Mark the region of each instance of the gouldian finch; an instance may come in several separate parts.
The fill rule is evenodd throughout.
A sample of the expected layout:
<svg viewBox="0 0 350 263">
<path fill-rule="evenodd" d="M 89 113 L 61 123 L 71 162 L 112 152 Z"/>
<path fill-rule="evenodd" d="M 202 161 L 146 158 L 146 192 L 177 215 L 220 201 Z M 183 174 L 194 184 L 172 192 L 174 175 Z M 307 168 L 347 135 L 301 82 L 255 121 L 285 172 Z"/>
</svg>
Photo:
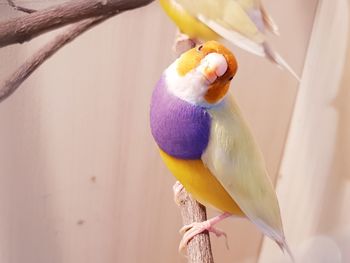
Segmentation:
<svg viewBox="0 0 350 263">
<path fill-rule="evenodd" d="M 262 155 L 238 106 L 229 90 L 230 84 L 237 70 L 237 63 L 233 54 L 221 44 L 215 41 L 210 41 L 184 53 L 164 71 L 153 92 L 150 109 L 150 124 L 152 134 L 159 148 L 160 154 L 167 167 L 176 178 L 195 199 L 207 207 L 211 207 L 221 212 L 218 216 L 201 223 L 195 223 L 185 227 L 186 232 L 179 246 L 185 246 L 192 237 L 205 230 L 211 231 L 218 235 L 223 234 L 213 226 L 224 218 L 232 216 L 245 217 L 251 221 L 266 235 L 271 238 L 284 250 L 290 251 L 287 245 L 283 230 L 278 202 L 273 186 L 269 178 Z"/>
<path fill-rule="evenodd" d="M 194 0 L 160 0 L 161 5 L 167 14 L 176 24 L 181 32 L 187 35 L 192 39 L 213 40 L 217 40 L 223 38 L 243 49 L 252 53 L 266 58 L 289 71 L 297 80 L 301 80 L 295 72 L 281 56 L 270 47 L 266 40 L 265 34 L 267 30 L 277 35 L 279 34 L 278 27 L 266 11 L 263 6 L 260 0 Z"/>
</svg>

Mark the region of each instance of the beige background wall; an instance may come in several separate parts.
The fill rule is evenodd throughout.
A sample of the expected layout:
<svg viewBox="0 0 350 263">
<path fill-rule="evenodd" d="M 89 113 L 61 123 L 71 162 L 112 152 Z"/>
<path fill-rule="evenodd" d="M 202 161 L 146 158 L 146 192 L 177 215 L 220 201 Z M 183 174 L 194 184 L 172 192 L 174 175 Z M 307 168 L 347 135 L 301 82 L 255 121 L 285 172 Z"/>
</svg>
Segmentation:
<svg viewBox="0 0 350 263">
<path fill-rule="evenodd" d="M 284 156 L 281 166 L 281 175 L 277 188 L 284 217 L 289 220 L 284 222 L 289 242 L 299 263 L 318 262 L 330 262 L 335 263 L 350 262 L 349 193 L 350 193 L 348 156 L 349 150 L 349 79 L 350 61 L 349 50 L 350 15 L 349 0 L 337 0 L 333 1 L 321 1 L 318 8 L 305 64 L 304 76 L 299 90 Z M 277 252 L 276 247 L 269 241 L 265 239 L 259 262 L 285 262 Z"/>
<path fill-rule="evenodd" d="M 156 2 L 148 7 L 123 14 L 91 30 L 58 53 L 25 82 L 20 90 L 8 100 L 0 105 L 0 262 L 18 263 L 71 262 L 131 262 L 185 262 L 185 258 L 177 253 L 181 218 L 173 200 L 171 188 L 174 180 L 161 161 L 149 131 L 148 118 L 148 107 L 152 88 L 163 70 L 173 59 L 171 48 L 176 28 L 161 11 Z M 278 69 L 268 62 L 233 47 L 241 66 L 232 87 L 264 153 L 271 176 L 276 177 L 298 84 L 288 73 Z M 266 0 L 266 6 L 280 26 L 281 38 L 270 37 L 272 44 L 299 73 L 302 69 L 317 1 L 313 0 L 274 1 Z M 213 239 L 214 252 L 217 262 L 255 262 L 262 238 L 256 228 L 247 221 L 228 220 L 220 226 L 228 232 L 231 250 L 227 251 L 223 240 Z M 28 44 L 12 46 L 0 49 L 0 80 L 2 80 L 51 36 L 44 36 Z M 22 14 L 10 11 L 2 1 L 0 7 L 0 18 Z M 33 7 L 41 7 L 44 3 L 29 1 Z"/>
</svg>

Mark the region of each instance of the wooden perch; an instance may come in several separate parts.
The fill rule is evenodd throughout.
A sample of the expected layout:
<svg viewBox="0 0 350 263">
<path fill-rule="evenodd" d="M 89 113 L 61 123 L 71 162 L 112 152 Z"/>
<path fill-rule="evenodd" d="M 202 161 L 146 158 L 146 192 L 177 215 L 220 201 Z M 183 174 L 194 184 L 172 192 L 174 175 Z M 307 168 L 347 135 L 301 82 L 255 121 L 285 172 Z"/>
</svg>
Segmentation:
<svg viewBox="0 0 350 263">
<path fill-rule="evenodd" d="M 18 17 L 0 23 L 0 47 L 6 46 L 12 44 L 28 41 L 37 36 L 51 30 L 92 17 L 115 15 L 128 10 L 138 8 L 150 3 L 154 0 L 75 0 L 69 2 Z"/>
<path fill-rule="evenodd" d="M 188 244 L 187 249 L 188 263 L 214 263 L 211 247 L 209 233 L 206 231 L 202 233 L 195 236 Z M 177 197 L 180 204 L 180 208 L 184 226 L 194 222 L 201 222 L 207 220 L 206 212 L 206 208 L 193 199 L 186 191 L 184 187 L 180 192 Z"/>
<path fill-rule="evenodd" d="M 25 62 L 11 75 L 0 85 L 0 103 L 14 93 L 21 84 L 26 79 L 45 61 L 66 44 L 70 42 L 86 30 L 103 21 L 111 17 L 124 11 L 144 6 L 152 2 L 154 0 L 109 0 L 99 1 L 85 0 L 73 1 L 38 11 L 17 6 L 13 1 L 8 0 L 9 4 L 17 10 L 29 13 L 21 17 L 10 19 L 4 22 L 0 23 L 0 47 L 16 43 L 22 43 L 48 31 L 64 26 L 71 23 L 75 24 L 46 45 Z"/>
</svg>

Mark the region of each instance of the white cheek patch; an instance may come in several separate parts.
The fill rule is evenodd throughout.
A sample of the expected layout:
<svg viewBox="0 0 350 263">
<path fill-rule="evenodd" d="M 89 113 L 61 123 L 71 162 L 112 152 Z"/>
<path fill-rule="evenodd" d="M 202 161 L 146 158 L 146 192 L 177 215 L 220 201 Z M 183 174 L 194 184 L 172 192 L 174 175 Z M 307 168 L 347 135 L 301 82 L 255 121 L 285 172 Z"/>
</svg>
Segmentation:
<svg viewBox="0 0 350 263">
<path fill-rule="evenodd" d="M 184 76 L 180 76 L 177 71 L 177 65 L 178 60 L 177 60 L 167 68 L 165 72 L 167 88 L 170 93 L 179 98 L 192 104 L 197 105 L 201 105 L 206 106 L 207 104 L 204 97 L 208 89 L 209 83 L 203 75 L 197 68 L 191 71 Z"/>
<path fill-rule="evenodd" d="M 210 107 L 214 105 L 208 103 L 204 98 L 207 92 L 210 85 L 219 77 L 225 74 L 228 68 L 228 64 L 224 56 L 220 54 L 216 53 L 210 53 L 204 57 L 196 68 L 189 72 L 184 76 L 180 76 L 177 70 L 179 58 L 166 69 L 165 74 L 166 78 L 165 79 L 167 88 L 170 93 L 179 98 L 185 101 L 195 105 L 199 105 L 203 107 Z"/>
</svg>

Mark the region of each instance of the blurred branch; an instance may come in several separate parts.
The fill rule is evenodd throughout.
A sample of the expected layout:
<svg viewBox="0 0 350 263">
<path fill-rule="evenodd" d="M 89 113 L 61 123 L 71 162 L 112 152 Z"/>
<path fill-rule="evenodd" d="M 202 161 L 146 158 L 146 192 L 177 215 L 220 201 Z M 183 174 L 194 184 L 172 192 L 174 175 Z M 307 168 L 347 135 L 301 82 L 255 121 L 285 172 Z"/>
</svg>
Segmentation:
<svg viewBox="0 0 350 263">
<path fill-rule="evenodd" d="M 14 93 L 23 81 L 29 77 L 41 64 L 54 54 L 62 47 L 73 40 L 78 36 L 90 28 L 99 23 L 111 17 L 111 15 L 107 16 L 102 16 L 90 18 L 77 23 L 73 25 L 64 32 L 55 37 L 53 40 L 45 45 L 31 57 L 26 61 L 6 80 L 0 85 L 0 103 Z"/>
<path fill-rule="evenodd" d="M 23 6 L 18 6 L 18 5 L 14 3 L 15 2 L 11 0 L 7 0 L 8 4 L 16 10 L 19 11 L 24 12 L 29 14 L 35 12 L 36 10 L 28 8 L 22 7 Z"/>
<path fill-rule="evenodd" d="M 206 231 L 202 233 L 197 235 L 190 240 L 187 246 L 187 254 L 189 263 L 214 263 L 211 247 L 209 233 Z M 201 222 L 207 220 L 206 209 L 203 205 L 200 204 L 189 195 L 184 188 L 183 188 L 177 196 L 180 206 L 181 213 L 184 225 L 190 224 L 194 222 Z"/>
<path fill-rule="evenodd" d="M 73 23 L 75 24 L 44 46 L 15 71 L 7 80 L 0 84 L 0 103 L 16 91 L 23 81 L 29 77 L 40 65 L 55 53 L 62 47 L 73 40 L 78 36 L 88 29 L 105 20 L 124 11 L 141 7 L 150 3 L 155 0 L 75 0 L 39 11 L 17 6 L 12 0 L 8 0 L 9 5 L 20 11 L 28 13 L 22 17 L 10 19 L 4 22 L 0 23 L 0 48 L 11 44 L 22 43 L 51 30 Z"/>
<path fill-rule="evenodd" d="M 37 11 L 23 16 L 10 19 L 0 23 L 0 47 L 2 47 L 13 44 L 28 41 L 37 36 L 51 30 L 92 17 L 101 16 L 106 16 L 115 15 L 127 10 L 138 8 L 153 2 L 155 0 L 72 0 L 72 1 L 42 10 Z"/>
</svg>

